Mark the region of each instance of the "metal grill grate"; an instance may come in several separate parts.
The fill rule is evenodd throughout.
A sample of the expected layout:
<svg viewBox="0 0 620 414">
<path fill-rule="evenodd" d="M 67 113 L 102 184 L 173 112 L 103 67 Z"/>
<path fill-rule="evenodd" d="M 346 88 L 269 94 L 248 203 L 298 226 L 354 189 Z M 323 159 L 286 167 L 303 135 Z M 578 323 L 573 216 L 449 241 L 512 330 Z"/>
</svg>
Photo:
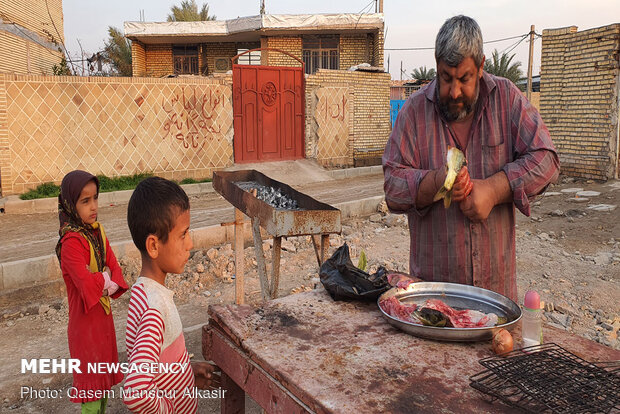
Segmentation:
<svg viewBox="0 0 620 414">
<path fill-rule="evenodd" d="M 534 412 L 571 413 L 620 413 L 620 361 L 594 364 L 586 361 L 555 344 L 546 344 L 516 350 L 502 356 L 486 358 L 478 361 L 487 369 L 470 377 L 470 386 L 492 397 L 492 400 L 499 399 L 510 405 Z"/>
</svg>

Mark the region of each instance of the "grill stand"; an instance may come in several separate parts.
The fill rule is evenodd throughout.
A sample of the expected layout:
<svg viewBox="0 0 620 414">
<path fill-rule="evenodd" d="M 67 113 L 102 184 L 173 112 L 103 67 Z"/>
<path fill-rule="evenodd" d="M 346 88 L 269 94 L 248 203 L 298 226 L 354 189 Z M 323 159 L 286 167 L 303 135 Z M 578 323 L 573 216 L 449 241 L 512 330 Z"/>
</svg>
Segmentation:
<svg viewBox="0 0 620 414">
<path fill-rule="evenodd" d="M 319 267 L 326 258 L 329 242 L 329 233 L 341 233 L 341 214 L 339 210 L 297 191 L 285 184 L 274 180 L 255 170 L 242 170 L 226 172 L 213 172 L 213 188 L 235 207 L 235 221 L 231 223 L 223 223 L 222 225 L 235 224 L 235 302 L 242 305 L 245 301 L 244 288 L 244 215 L 250 217 L 252 224 L 252 231 L 262 295 L 262 299 L 266 301 L 277 297 L 279 283 L 282 237 L 311 235 L 317 260 Z M 249 192 L 234 183 L 254 182 L 260 185 L 278 190 L 285 196 L 296 201 L 299 209 L 288 209 L 276 208 L 256 197 L 256 188 Z M 260 227 L 273 239 L 271 278 L 267 272 Z M 321 235 L 320 250 L 315 235 Z"/>
</svg>

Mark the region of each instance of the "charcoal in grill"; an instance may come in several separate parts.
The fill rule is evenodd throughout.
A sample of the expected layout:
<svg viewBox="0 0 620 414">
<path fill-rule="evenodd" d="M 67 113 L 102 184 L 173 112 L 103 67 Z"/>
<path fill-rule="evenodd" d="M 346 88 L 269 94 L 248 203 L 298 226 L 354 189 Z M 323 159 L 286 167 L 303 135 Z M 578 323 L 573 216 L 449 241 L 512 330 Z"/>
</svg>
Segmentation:
<svg viewBox="0 0 620 414">
<path fill-rule="evenodd" d="M 263 201 L 275 208 L 289 210 L 300 210 L 297 201 L 287 196 L 279 189 L 262 185 L 256 182 L 249 181 L 247 182 L 236 182 L 235 184 L 245 191 L 249 191 L 256 190 L 256 196 L 258 199 Z"/>
<path fill-rule="evenodd" d="M 478 362 L 488 369 L 470 377 L 470 386 L 490 396 L 492 400 L 498 399 L 509 405 L 521 408 L 531 412 L 544 413 L 620 413 L 620 361 L 608 363 L 590 363 L 564 349 L 556 344 L 551 343 L 515 350 L 502 356 L 486 358 Z"/>
</svg>

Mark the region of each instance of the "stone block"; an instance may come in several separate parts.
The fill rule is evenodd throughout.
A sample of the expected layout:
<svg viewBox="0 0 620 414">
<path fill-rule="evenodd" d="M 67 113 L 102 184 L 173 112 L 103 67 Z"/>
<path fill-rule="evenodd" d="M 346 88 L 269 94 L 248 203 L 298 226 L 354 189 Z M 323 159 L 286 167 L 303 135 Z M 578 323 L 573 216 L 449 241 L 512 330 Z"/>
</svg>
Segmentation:
<svg viewBox="0 0 620 414">
<path fill-rule="evenodd" d="M 63 277 L 58 262 L 56 255 L 49 255 L 40 257 L 21 260 L 1 264 L 3 277 L 3 289 L 13 289 L 27 287 Z"/>
</svg>

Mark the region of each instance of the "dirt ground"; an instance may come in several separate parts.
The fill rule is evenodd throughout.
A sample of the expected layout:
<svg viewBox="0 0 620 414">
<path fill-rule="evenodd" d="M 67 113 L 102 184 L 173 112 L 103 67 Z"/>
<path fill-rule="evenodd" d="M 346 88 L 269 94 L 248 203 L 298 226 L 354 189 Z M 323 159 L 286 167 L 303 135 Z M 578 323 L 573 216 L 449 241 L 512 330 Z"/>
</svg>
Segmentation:
<svg viewBox="0 0 620 414">
<path fill-rule="evenodd" d="M 533 204 L 530 219 L 517 212 L 517 264 L 519 299 L 529 289 L 537 289 L 545 303 L 545 322 L 620 350 L 618 331 L 620 327 L 620 181 L 603 183 L 575 180 L 564 177 L 560 183 L 548 189 L 548 193 Z M 69 358 L 66 337 L 67 309 L 65 304 L 50 305 L 41 305 L 35 315 L 6 315 L 0 323 L 0 390 L 2 412 L 31 413 L 44 411 L 51 413 L 78 412 L 78 407 L 71 404 L 67 398 L 20 398 L 20 386 L 65 391 L 71 384 L 70 374 L 42 375 L 20 373 L 20 358 Z M 194 251 L 184 274 L 168 276 L 169 287 L 173 289 L 184 326 L 188 350 L 195 359 L 201 359 L 201 328 L 207 321 L 207 308 L 209 304 L 234 302 L 234 272 L 233 251 L 229 244 L 212 249 Z M 380 264 L 391 270 L 408 271 L 409 239 L 405 216 L 378 213 L 372 216 L 350 219 L 343 222 L 343 235 L 332 237 L 330 254 L 345 241 L 349 244 L 354 264 L 363 249 L 373 272 Z M 306 237 L 291 238 L 284 243 L 281 264 L 280 296 L 292 294 L 318 286 L 318 268 L 311 242 Z M 247 303 L 260 303 L 260 291 L 253 246 L 247 245 L 245 253 L 246 280 L 245 289 Z M 124 328 L 129 295 L 125 295 L 113 304 L 120 352 L 124 350 Z M 122 260 L 127 282 L 132 283 L 138 275 L 139 262 L 133 260 Z M 204 399 L 199 401 L 200 412 L 219 413 L 219 400 Z M 120 399 L 110 400 L 108 413 L 126 412 Z M 575 197 L 574 187 L 601 193 L 591 197 Z M 599 211 L 590 207 L 603 204 L 619 207 L 609 211 Z M 248 412 L 260 412 L 259 406 L 248 400 Z M 127 359 L 123 351 L 119 359 Z"/>
</svg>

